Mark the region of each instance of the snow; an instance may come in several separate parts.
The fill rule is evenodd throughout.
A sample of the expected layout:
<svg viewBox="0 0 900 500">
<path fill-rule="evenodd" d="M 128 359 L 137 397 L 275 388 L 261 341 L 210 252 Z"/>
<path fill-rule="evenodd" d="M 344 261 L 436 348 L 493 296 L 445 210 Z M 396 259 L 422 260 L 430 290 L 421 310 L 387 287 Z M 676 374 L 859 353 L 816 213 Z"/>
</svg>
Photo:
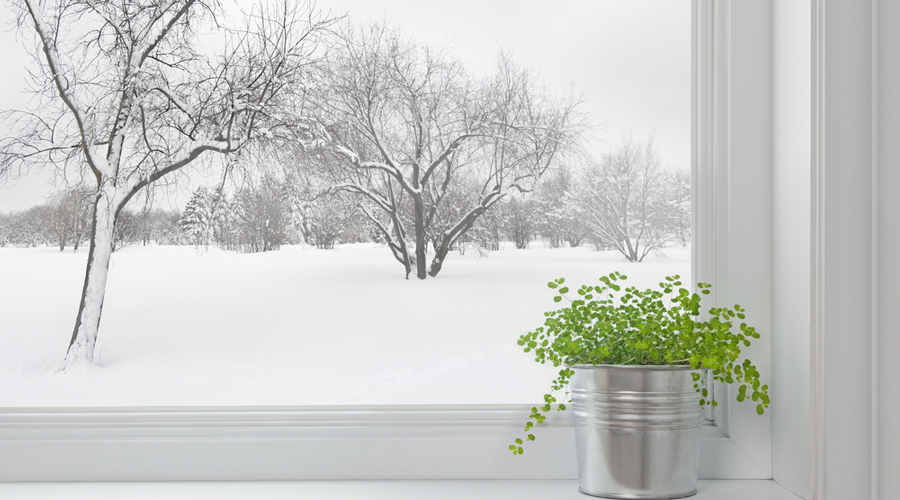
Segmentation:
<svg viewBox="0 0 900 500">
<path fill-rule="evenodd" d="M 394 260 L 388 248 L 374 244 L 339 245 L 334 251 L 297 246 L 260 254 L 225 253 L 214 248 L 202 253 L 191 247 L 127 247 L 113 254 L 97 347 L 96 365 L 59 373 L 73 327 L 84 275 L 86 250 L 60 252 L 53 248 L 0 248 L 0 407 L 91 406 L 461 404 L 538 403 L 558 369 L 537 364 L 515 344 L 518 336 L 542 324 L 544 311 L 556 308 L 546 282 L 564 276 L 570 285 L 595 284 L 598 277 L 618 269 L 639 287 L 653 286 L 664 276 L 676 273 L 687 279 L 690 269 L 690 249 L 673 248 L 633 265 L 616 252 L 598 252 L 586 247 L 551 249 L 532 243 L 532 249 L 518 250 L 511 244 L 480 258 L 478 252 L 450 253 L 438 278 L 405 281 L 402 266 Z"/>
</svg>

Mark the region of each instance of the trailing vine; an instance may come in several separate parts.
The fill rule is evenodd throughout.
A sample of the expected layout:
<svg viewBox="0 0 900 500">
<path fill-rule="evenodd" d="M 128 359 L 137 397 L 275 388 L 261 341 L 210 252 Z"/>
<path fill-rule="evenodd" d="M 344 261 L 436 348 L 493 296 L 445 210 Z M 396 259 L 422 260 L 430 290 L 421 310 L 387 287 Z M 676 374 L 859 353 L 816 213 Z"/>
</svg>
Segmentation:
<svg viewBox="0 0 900 500">
<path fill-rule="evenodd" d="M 525 440 L 532 441 L 536 438 L 530 433 L 535 425 L 543 422 L 557 400 L 553 394 L 566 388 L 574 371 L 569 367 L 580 364 L 689 366 L 694 369 L 706 368 L 715 381 L 738 385 L 737 401 L 749 399 L 757 403 L 756 410 L 761 416 L 769 405 L 768 386 L 761 384 L 756 366 L 748 359 L 740 357 L 742 347 L 750 346 L 751 340 L 761 338 L 755 328 L 744 323 L 745 310 L 739 306 L 710 308 L 706 319 L 701 321 L 701 295 L 710 295 L 711 284 L 698 283 L 699 295 L 682 288 L 679 275 L 667 276 L 657 289 L 639 290 L 635 287 L 622 288 L 619 283 L 628 277 L 616 272 L 600 278 L 602 285 L 584 286 L 576 290 L 577 297 L 571 299 L 563 277 L 548 283 L 548 287 L 555 290 L 554 302 L 569 301 L 568 307 L 545 313 L 544 325 L 520 337 L 517 343 L 528 353 L 533 351 L 536 362 L 563 367 L 551 384 L 551 392 L 544 395 L 544 405 L 532 408 L 525 430 Z M 700 395 L 700 406 L 717 405 L 715 398 L 703 385 L 699 374 L 693 372 L 694 388 Z M 514 454 L 523 454 L 523 439 L 518 437 L 509 448 Z M 564 411 L 567 405 L 559 403 L 556 411 Z"/>
</svg>

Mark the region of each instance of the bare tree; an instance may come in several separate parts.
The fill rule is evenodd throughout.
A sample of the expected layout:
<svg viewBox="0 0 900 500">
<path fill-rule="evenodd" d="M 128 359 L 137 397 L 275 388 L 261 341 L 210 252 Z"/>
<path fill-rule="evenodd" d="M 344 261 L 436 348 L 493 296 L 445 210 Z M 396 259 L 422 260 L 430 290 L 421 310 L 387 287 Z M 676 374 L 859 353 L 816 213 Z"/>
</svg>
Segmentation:
<svg viewBox="0 0 900 500">
<path fill-rule="evenodd" d="M 63 251 L 67 244 L 71 244 L 76 252 L 81 243 L 90 236 L 92 202 L 93 201 L 92 190 L 83 186 L 75 186 L 57 193 L 49 199 L 46 226 L 49 238 L 58 244 L 60 251 Z"/>
<path fill-rule="evenodd" d="M 660 207 L 661 217 L 666 220 L 665 225 L 673 234 L 673 240 L 683 246 L 688 244 L 691 239 L 691 175 L 689 171 L 684 169 L 663 172 L 662 184 L 664 193 L 662 197 L 664 201 Z"/>
<path fill-rule="evenodd" d="M 231 31 L 223 56 L 204 55 L 197 38 L 198 28 L 214 23 L 215 3 L 196 0 L 94 2 L 85 0 L 23 1 L 19 9 L 19 27 L 35 34 L 40 70 L 34 75 L 42 104 L 36 111 L 20 114 L 20 135 L 9 140 L 0 149 L 0 173 L 9 173 L 25 164 L 48 163 L 64 170 L 64 178 L 91 178 L 95 184 L 89 254 L 82 294 L 65 364 L 93 361 L 117 219 L 130 199 L 155 184 L 168 181 L 185 167 L 198 165 L 212 153 L 226 154 L 240 150 L 262 132 L 280 127 L 279 110 L 294 97 L 290 91 L 302 76 L 316 46 L 316 36 L 324 22 L 286 0 L 280 8 L 252 10 L 244 29 Z M 293 133 L 302 135 L 309 130 L 299 130 L 295 119 Z"/>
<path fill-rule="evenodd" d="M 320 249 L 331 249 L 346 236 L 352 241 L 359 241 L 364 237 L 360 232 L 358 201 L 346 192 L 330 192 L 326 191 L 315 194 L 311 192 L 300 193 L 292 198 L 292 212 L 296 217 L 295 225 L 299 228 L 306 243 L 313 245 Z"/>
<path fill-rule="evenodd" d="M 288 194 L 283 183 L 270 176 L 265 176 L 257 182 L 236 192 L 234 199 L 234 210 L 242 250 L 251 253 L 277 250 L 282 245 L 288 242 L 289 214 Z"/>
<path fill-rule="evenodd" d="M 526 199 L 516 196 L 511 196 L 501 207 L 502 226 L 506 237 L 510 239 L 515 245 L 517 249 L 526 249 L 531 240 L 534 239 L 536 233 L 535 208 L 534 200 L 530 199 Z"/>
<path fill-rule="evenodd" d="M 4 247 L 8 245 L 12 242 L 12 231 L 11 216 L 6 215 L 0 212 L 0 247 Z"/>
<path fill-rule="evenodd" d="M 165 245 L 180 244 L 182 240 L 179 235 L 180 231 L 179 223 L 181 218 L 181 213 L 176 210 L 166 210 L 159 208 L 154 208 L 148 204 L 137 214 L 138 226 L 138 240 L 144 247 L 154 243 L 158 245 Z"/>
<path fill-rule="evenodd" d="M 69 214 L 65 206 L 60 202 L 59 197 L 53 197 L 45 207 L 44 218 L 41 222 L 41 225 L 46 234 L 48 242 L 57 244 L 62 253 L 68 241 L 69 235 Z"/>
<path fill-rule="evenodd" d="M 502 229 L 503 223 L 502 214 L 497 210 L 493 209 L 488 211 L 479 218 L 471 230 L 467 232 L 467 236 L 482 254 L 484 250 L 491 251 L 496 251 L 500 250 L 500 244 L 502 236 Z"/>
<path fill-rule="evenodd" d="M 127 246 L 132 245 L 140 241 L 140 215 L 131 210 L 126 209 L 117 214 L 115 228 L 113 236 L 113 253 Z"/>
<path fill-rule="evenodd" d="M 611 245 L 626 257 L 629 262 L 641 262 L 652 250 L 661 248 L 674 241 L 687 222 L 680 219 L 685 218 L 689 221 L 689 211 L 676 214 L 671 207 L 683 204 L 685 194 L 689 208 L 690 192 L 680 191 L 677 199 L 673 199 L 675 191 L 669 185 L 670 177 L 661 167 L 651 136 L 644 144 L 626 137 L 615 151 L 605 156 L 599 164 L 588 169 L 576 200 L 587 216 L 584 221 L 595 240 Z"/>
<path fill-rule="evenodd" d="M 562 247 L 566 242 L 572 248 L 580 246 L 588 231 L 583 221 L 585 217 L 582 209 L 578 204 L 566 203 L 578 190 L 576 177 L 568 168 L 563 168 L 550 175 L 544 176 L 535 193 L 535 206 L 537 230 L 550 244 L 552 248 Z"/>
<path fill-rule="evenodd" d="M 495 76 L 480 80 L 473 78 L 459 61 L 442 52 L 406 41 L 398 33 L 378 24 L 363 30 L 346 29 L 340 51 L 333 51 L 319 102 L 322 119 L 327 121 L 332 140 L 330 147 L 337 187 L 365 198 L 366 214 L 409 275 L 413 269 L 420 280 L 438 274 L 450 249 L 477 221 L 511 189 L 529 191 L 542 172 L 572 143 L 578 132 L 573 101 L 555 99 L 550 91 L 539 86 L 535 73 L 518 69 L 509 57 L 501 56 Z M 468 193 L 465 208 L 452 207 L 459 215 L 448 223 L 448 196 L 460 188 L 464 179 L 474 189 Z M 435 251 L 429 267 L 425 261 L 429 242 Z"/>
<path fill-rule="evenodd" d="M 9 217 L 9 231 L 10 239 L 13 244 L 28 247 L 34 247 L 50 242 L 46 225 L 49 210 L 46 205 L 39 205 L 23 211 L 11 213 Z"/>
</svg>

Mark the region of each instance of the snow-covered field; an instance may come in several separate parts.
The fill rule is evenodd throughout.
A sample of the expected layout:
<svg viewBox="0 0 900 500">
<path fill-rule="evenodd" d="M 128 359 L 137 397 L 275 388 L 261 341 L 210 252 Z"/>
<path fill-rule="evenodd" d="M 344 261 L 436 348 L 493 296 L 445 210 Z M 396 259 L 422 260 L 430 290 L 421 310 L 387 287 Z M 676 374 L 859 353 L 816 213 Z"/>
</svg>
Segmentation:
<svg viewBox="0 0 900 500">
<path fill-rule="evenodd" d="M 598 252 L 586 247 L 516 250 L 511 244 L 482 258 L 472 249 L 463 256 L 453 253 L 436 279 L 404 281 L 402 268 L 383 246 L 358 243 L 327 251 L 297 246 L 262 254 L 236 254 L 211 249 L 202 255 L 190 247 L 127 247 L 113 256 L 98 343 L 99 365 L 75 372 L 58 372 L 72 332 L 86 261 L 85 250 L 0 248 L 0 407 L 45 406 L 246 405 L 441 404 L 538 403 L 557 369 L 537 364 L 515 344 L 518 336 L 542 324 L 544 311 L 555 308 L 547 282 L 562 276 L 573 285 L 597 283 L 597 278 L 616 269 L 630 276 L 629 282 L 641 287 L 654 286 L 664 275 L 690 273 L 689 249 L 668 249 L 664 255 L 650 255 L 642 264 L 629 264 L 617 252 Z"/>
</svg>

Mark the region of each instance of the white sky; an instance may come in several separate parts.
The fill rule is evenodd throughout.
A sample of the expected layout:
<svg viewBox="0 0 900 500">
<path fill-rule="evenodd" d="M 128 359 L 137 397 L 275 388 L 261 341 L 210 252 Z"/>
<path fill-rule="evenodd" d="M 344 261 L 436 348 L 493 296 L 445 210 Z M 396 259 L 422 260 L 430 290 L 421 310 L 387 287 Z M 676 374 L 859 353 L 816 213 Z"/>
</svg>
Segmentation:
<svg viewBox="0 0 900 500">
<path fill-rule="evenodd" d="M 656 145 L 664 164 L 685 168 L 690 165 L 690 0 L 456 0 L 452 2 L 416 0 L 317 0 L 317 8 L 337 14 L 348 13 L 355 22 L 386 19 L 423 43 L 449 47 L 477 73 L 489 72 L 499 49 L 510 50 L 519 63 L 539 70 L 548 83 L 566 89 L 571 85 L 586 98 L 584 110 L 605 126 L 598 132 L 597 156 L 601 156 L 606 147 L 628 133 L 641 140 L 655 131 Z M 3 66 L 0 75 L 0 109 L 20 108 L 26 103 L 24 66 L 33 64 L 14 32 L 10 10 L 5 2 L 0 5 L 0 45 L 3 49 Z M 45 174 L 33 174 L 0 188 L 0 212 L 24 209 L 43 202 L 52 189 Z"/>
</svg>

